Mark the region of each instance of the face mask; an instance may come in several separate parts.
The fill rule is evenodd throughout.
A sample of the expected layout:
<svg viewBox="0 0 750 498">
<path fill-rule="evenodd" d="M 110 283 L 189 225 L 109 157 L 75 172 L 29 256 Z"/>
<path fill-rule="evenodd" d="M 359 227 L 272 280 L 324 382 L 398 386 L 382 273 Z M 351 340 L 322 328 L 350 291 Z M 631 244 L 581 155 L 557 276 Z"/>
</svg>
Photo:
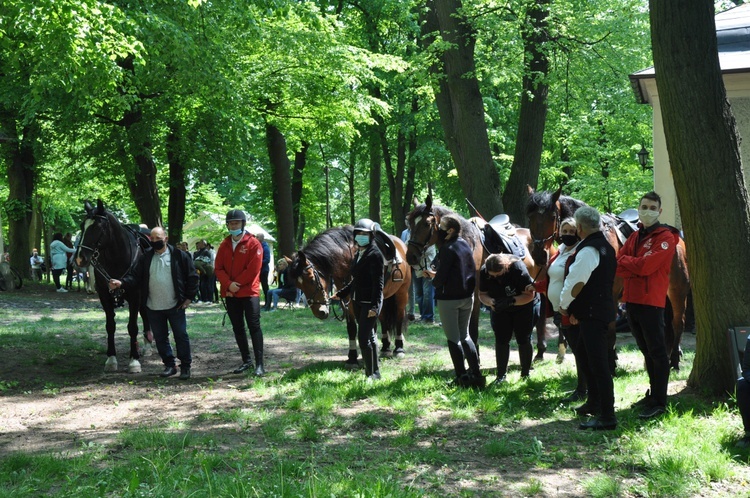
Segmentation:
<svg viewBox="0 0 750 498">
<path fill-rule="evenodd" d="M 638 209 L 638 215 L 639 219 L 645 227 L 649 227 L 655 224 L 660 214 L 659 211 L 645 209 Z"/>
<path fill-rule="evenodd" d="M 560 239 L 562 243 L 569 247 L 575 245 L 578 241 L 578 237 L 575 235 L 562 235 L 561 234 Z"/>
<path fill-rule="evenodd" d="M 233 236 L 239 236 L 243 231 L 243 229 L 239 228 L 240 229 L 229 230 L 229 233 Z"/>
<path fill-rule="evenodd" d="M 163 249 L 165 245 L 165 241 L 163 240 L 155 240 L 151 242 L 151 246 L 157 251 Z"/>
<path fill-rule="evenodd" d="M 369 245 L 370 239 L 368 235 L 356 235 L 355 237 L 355 241 L 359 246 L 363 247 Z"/>
</svg>

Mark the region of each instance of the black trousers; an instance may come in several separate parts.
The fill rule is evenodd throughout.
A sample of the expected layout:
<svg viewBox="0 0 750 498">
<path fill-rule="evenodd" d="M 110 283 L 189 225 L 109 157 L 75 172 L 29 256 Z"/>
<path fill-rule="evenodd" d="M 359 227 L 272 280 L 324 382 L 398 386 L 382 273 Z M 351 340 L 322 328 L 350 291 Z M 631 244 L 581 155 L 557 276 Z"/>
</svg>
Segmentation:
<svg viewBox="0 0 750 498">
<path fill-rule="evenodd" d="M 232 324 L 234 335 L 241 354 L 243 363 L 250 361 L 251 357 L 245 325 L 247 323 L 255 356 L 262 355 L 263 349 L 263 337 L 260 322 L 260 305 L 259 297 L 248 297 L 244 298 L 226 297 L 225 301 L 228 315 Z"/>
<path fill-rule="evenodd" d="M 640 350 L 644 356 L 646 367 L 650 382 L 651 397 L 662 406 L 666 406 L 667 392 L 670 368 L 665 339 L 664 308 L 639 304 L 627 303 L 627 310 L 628 322 L 632 333 Z"/>
<path fill-rule="evenodd" d="M 608 343 L 607 338 L 608 322 L 592 319 L 580 320 L 578 327 L 580 332 L 578 353 L 575 360 L 580 361 L 588 381 L 588 402 L 599 405 L 602 419 L 611 419 L 615 417 L 614 404 L 614 385 L 608 362 Z"/>
</svg>

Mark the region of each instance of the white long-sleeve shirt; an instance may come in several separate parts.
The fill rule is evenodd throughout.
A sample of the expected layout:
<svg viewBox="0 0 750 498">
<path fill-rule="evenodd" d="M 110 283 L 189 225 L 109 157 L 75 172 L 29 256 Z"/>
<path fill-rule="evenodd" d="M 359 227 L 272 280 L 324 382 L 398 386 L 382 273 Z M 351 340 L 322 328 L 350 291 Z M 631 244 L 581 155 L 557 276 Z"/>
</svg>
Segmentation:
<svg viewBox="0 0 750 498">
<path fill-rule="evenodd" d="M 578 250 L 574 261 L 570 266 L 568 275 L 565 279 L 560 299 L 560 309 L 567 310 L 574 299 L 572 294 L 574 287 L 578 284 L 585 284 L 589 279 L 592 273 L 600 263 L 600 257 L 598 251 L 593 247 L 587 246 Z"/>
<path fill-rule="evenodd" d="M 567 260 L 574 254 L 577 244 L 570 247 L 563 244 L 559 245 L 559 251 L 557 256 L 549 267 L 547 271 L 549 282 L 547 292 L 547 296 L 552 306 L 554 311 L 559 311 L 560 305 L 561 294 L 563 287 L 565 276 L 565 268 Z"/>
</svg>

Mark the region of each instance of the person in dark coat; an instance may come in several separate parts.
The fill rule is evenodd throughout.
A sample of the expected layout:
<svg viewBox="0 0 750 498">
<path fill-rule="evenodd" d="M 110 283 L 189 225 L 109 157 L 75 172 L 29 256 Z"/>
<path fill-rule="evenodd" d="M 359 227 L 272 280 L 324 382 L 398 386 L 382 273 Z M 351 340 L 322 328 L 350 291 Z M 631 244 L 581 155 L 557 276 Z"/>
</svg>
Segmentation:
<svg viewBox="0 0 750 498">
<path fill-rule="evenodd" d="M 615 320 L 616 308 L 612 291 L 617 264 L 614 250 L 600 230 L 601 219 L 597 210 L 587 205 L 578 209 L 574 215 L 580 240 L 575 253 L 569 259 L 560 300 L 560 313 L 569 316 L 570 324 L 579 326 L 579 355 L 575 359 L 582 362 L 588 384 L 588 397 L 586 402 L 575 410 L 580 415 L 595 415 L 595 417 L 580 424 L 579 429 L 612 430 L 617 426 L 614 405 L 614 386 L 608 363 L 607 329 L 609 323 Z"/>
<path fill-rule="evenodd" d="M 121 280 L 113 279 L 109 280 L 109 288 L 113 290 L 121 287 L 125 289 L 140 287 L 143 303 L 150 323 L 157 349 L 165 367 L 161 377 L 170 377 L 177 373 L 175 358 L 169 340 L 169 327 L 171 327 L 180 364 L 180 379 L 185 380 L 190 379 L 192 362 L 190 341 L 186 328 L 186 316 L 185 311 L 198 291 L 199 279 L 190 254 L 167 244 L 167 235 L 163 228 L 157 227 L 151 230 L 151 248 L 147 249 L 137 263 L 133 271 L 123 276 Z"/>
<path fill-rule="evenodd" d="M 462 387 L 484 387 L 486 380 L 480 371 L 479 360 L 476 346 L 469 335 L 469 324 L 472 312 L 476 280 L 476 268 L 471 247 L 460 235 L 461 225 L 458 218 L 450 214 L 442 216 L 439 223 L 438 252 L 435 271 L 424 270 L 425 274 L 432 279 L 439 312 L 456 376 L 455 384 Z M 466 369 L 465 362 L 468 362 L 469 370 Z"/>
<path fill-rule="evenodd" d="M 383 302 L 384 272 L 384 258 L 374 239 L 374 234 L 379 228 L 378 224 L 369 219 L 364 218 L 359 220 L 354 227 L 354 238 L 358 249 L 352 269 L 352 280 L 345 286 L 337 292 L 337 298 L 344 300 L 350 295 L 352 300 L 357 323 L 359 344 L 365 364 L 365 374 L 369 379 L 376 380 L 381 378 L 378 360 L 375 328 Z"/>
</svg>

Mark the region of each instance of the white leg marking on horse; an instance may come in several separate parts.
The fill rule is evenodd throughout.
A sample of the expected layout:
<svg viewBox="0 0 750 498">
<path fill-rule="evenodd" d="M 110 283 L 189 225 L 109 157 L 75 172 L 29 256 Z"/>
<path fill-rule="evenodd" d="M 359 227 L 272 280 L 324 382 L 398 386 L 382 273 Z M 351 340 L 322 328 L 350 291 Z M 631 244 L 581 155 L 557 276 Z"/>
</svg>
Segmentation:
<svg viewBox="0 0 750 498">
<path fill-rule="evenodd" d="M 141 371 L 141 365 L 139 361 L 135 359 L 131 359 L 128 366 L 128 372 L 131 373 L 140 373 Z"/>
<path fill-rule="evenodd" d="M 116 372 L 118 369 L 118 365 L 117 358 L 114 356 L 109 356 L 105 363 L 104 371 L 107 372 Z"/>
</svg>

